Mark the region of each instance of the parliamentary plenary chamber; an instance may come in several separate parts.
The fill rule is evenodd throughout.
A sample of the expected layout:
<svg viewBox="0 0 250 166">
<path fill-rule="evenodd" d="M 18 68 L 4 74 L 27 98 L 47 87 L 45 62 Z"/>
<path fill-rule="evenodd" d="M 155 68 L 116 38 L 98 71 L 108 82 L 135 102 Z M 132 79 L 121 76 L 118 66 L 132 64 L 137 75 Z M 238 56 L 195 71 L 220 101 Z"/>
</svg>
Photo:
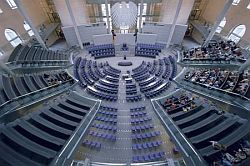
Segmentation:
<svg viewBox="0 0 250 166">
<path fill-rule="evenodd" d="M 0 166 L 250 166 L 250 0 L 0 0 Z"/>
</svg>

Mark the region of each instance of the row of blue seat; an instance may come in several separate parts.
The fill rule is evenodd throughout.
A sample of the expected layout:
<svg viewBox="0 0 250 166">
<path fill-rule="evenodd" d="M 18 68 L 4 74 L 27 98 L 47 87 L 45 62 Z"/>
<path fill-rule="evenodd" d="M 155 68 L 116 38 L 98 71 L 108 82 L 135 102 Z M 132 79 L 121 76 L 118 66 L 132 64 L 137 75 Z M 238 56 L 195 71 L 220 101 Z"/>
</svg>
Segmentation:
<svg viewBox="0 0 250 166">
<path fill-rule="evenodd" d="M 120 79 L 116 78 L 109 76 L 108 76 L 107 75 L 106 80 L 114 83 L 118 83 L 120 81 L 118 80 Z"/>
<path fill-rule="evenodd" d="M 158 95 L 166 90 L 171 84 L 170 82 L 165 83 L 167 82 L 164 83 L 161 85 L 157 87 L 157 88 L 152 91 L 146 92 L 145 95 L 146 98 L 152 98 Z"/>
<path fill-rule="evenodd" d="M 162 159 L 165 155 L 165 152 L 161 151 L 160 152 L 156 152 L 147 154 L 145 155 L 141 155 L 133 156 L 132 161 L 133 162 L 135 163 L 140 162 L 146 162 L 158 160 Z"/>
<path fill-rule="evenodd" d="M 99 129 L 107 130 L 110 131 L 117 132 L 117 127 L 114 125 L 102 124 L 98 123 L 94 123 L 93 125 L 92 123 L 92 127 Z"/>
<path fill-rule="evenodd" d="M 117 124 L 117 117 L 111 117 L 113 118 L 108 117 L 99 116 L 95 117 L 95 120 L 104 122 L 113 124 Z"/>
<path fill-rule="evenodd" d="M 160 50 L 164 48 L 162 44 L 150 44 L 138 43 L 137 46 L 138 47 L 152 49 Z"/>
<path fill-rule="evenodd" d="M 146 48 L 139 47 L 135 47 L 135 52 L 145 52 L 153 54 L 158 55 L 159 51 L 160 50 Z"/>
<path fill-rule="evenodd" d="M 119 78 L 120 74 L 118 73 L 116 73 L 111 70 L 109 69 L 111 68 L 106 68 L 108 69 L 104 69 L 103 71 L 105 74 L 115 78 Z"/>
<path fill-rule="evenodd" d="M 108 106 L 100 106 L 100 108 L 98 109 L 103 110 L 116 112 L 119 110 L 117 108 Z"/>
<path fill-rule="evenodd" d="M 142 100 L 142 98 L 141 94 L 135 94 L 137 95 L 126 96 L 126 101 L 131 102 L 135 102 L 141 100 Z"/>
<path fill-rule="evenodd" d="M 143 140 L 148 139 L 159 136 L 161 133 L 160 131 L 154 131 L 150 132 L 137 134 L 133 134 L 131 135 L 132 139 L 132 140 L 136 141 L 140 141 Z"/>
<path fill-rule="evenodd" d="M 129 95 L 127 96 L 132 95 L 136 95 L 137 93 L 137 89 L 135 88 L 131 89 L 126 89 L 126 95 Z"/>
<path fill-rule="evenodd" d="M 100 84 L 111 88 L 116 89 L 118 88 L 119 84 L 110 82 L 105 80 L 100 80 L 99 82 Z"/>
<path fill-rule="evenodd" d="M 91 88 L 93 87 L 87 87 L 87 92 L 101 99 L 102 99 L 110 101 L 117 101 L 118 99 L 118 98 L 117 94 L 112 94 L 114 95 L 110 94 L 105 94 L 101 92 L 96 90 L 96 89 Z"/>
<path fill-rule="evenodd" d="M 137 82 L 140 82 L 149 78 L 150 76 L 150 74 L 148 73 L 145 74 L 134 78 Z"/>
<path fill-rule="evenodd" d="M 146 62 L 145 61 L 141 61 L 143 62 L 137 67 L 133 69 L 132 68 L 132 72 L 138 72 L 144 68 L 144 65 L 146 65 Z"/>
<path fill-rule="evenodd" d="M 147 112 L 145 111 L 136 111 L 138 112 L 133 112 L 129 115 L 132 117 L 134 117 L 143 116 L 147 114 Z"/>
<path fill-rule="evenodd" d="M 89 51 L 93 51 L 101 49 L 112 48 L 114 48 L 114 45 L 112 44 L 104 44 L 102 45 L 91 45 L 87 47 L 88 52 Z"/>
<path fill-rule="evenodd" d="M 133 125 L 142 123 L 147 122 L 152 120 L 152 118 L 147 116 L 143 117 L 135 118 L 132 118 L 130 122 L 132 123 L 130 124 L 134 124 Z"/>
<path fill-rule="evenodd" d="M 156 81 L 157 79 L 158 78 L 153 76 L 151 77 L 150 77 L 147 79 L 141 82 L 139 82 L 139 86 L 142 88 Z"/>
<path fill-rule="evenodd" d="M 139 143 L 132 144 L 132 150 L 145 150 L 149 149 L 149 150 L 153 148 L 156 148 L 162 145 L 163 142 L 161 141 L 151 141 L 153 142 L 149 141 L 151 142 Z"/>
<path fill-rule="evenodd" d="M 157 53 L 150 53 L 142 51 L 136 51 L 135 54 L 135 56 L 137 56 L 149 58 L 157 58 L 155 57 L 159 54 Z"/>
<path fill-rule="evenodd" d="M 160 86 L 163 82 L 163 80 L 158 80 L 156 81 L 151 83 L 146 86 L 140 87 L 140 91 L 143 93 L 149 92 L 150 91 Z"/>
<path fill-rule="evenodd" d="M 89 52 L 92 56 L 98 54 L 104 53 L 113 52 L 115 51 L 114 48 L 104 48 L 106 49 L 101 49 L 90 51 Z"/>
<path fill-rule="evenodd" d="M 113 117 L 117 117 L 117 112 L 110 111 L 100 110 L 99 109 L 98 114 L 101 114 L 105 116 Z"/>
<path fill-rule="evenodd" d="M 135 112 L 143 110 L 147 109 L 146 108 L 145 106 L 140 106 L 138 107 L 130 108 L 130 112 Z"/>
<path fill-rule="evenodd" d="M 92 149 L 100 150 L 102 146 L 103 145 L 99 142 L 88 140 L 84 140 L 82 144 L 87 147 L 88 147 Z"/>
<path fill-rule="evenodd" d="M 97 84 L 95 84 L 94 87 L 95 88 L 98 90 L 102 91 L 106 93 L 113 94 L 117 94 L 118 93 L 118 89 L 107 87 Z"/>
<path fill-rule="evenodd" d="M 132 78 L 135 78 L 147 73 L 148 71 L 149 73 L 149 69 L 146 64 L 144 68 L 143 67 L 140 71 L 134 72 L 135 73 L 131 74 Z"/>
<path fill-rule="evenodd" d="M 101 138 L 106 140 L 113 141 L 113 142 L 116 141 L 116 136 L 114 134 L 104 133 L 93 131 L 92 130 L 89 132 L 89 136 L 90 135 L 94 137 Z"/>
<path fill-rule="evenodd" d="M 115 56 L 115 52 L 104 52 L 102 53 L 97 53 L 93 55 L 95 59 L 104 58 L 110 57 L 114 57 Z"/>
<path fill-rule="evenodd" d="M 121 70 L 115 68 L 109 65 L 108 61 L 106 61 L 104 65 L 107 66 L 110 71 L 115 73 L 120 74 L 121 72 Z"/>
<path fill-rule="evenodd" d="M 130 84 L 126 84 L 126 89 L 131 89 L 136 88 L 136 84 L 134 83 Z"/>
<path fill-rule="evenodd" d="M 132 132 L 138 132 L 145 131 L 149 129 L 153 129 L 154 127 L 154 125 L 152 124 L 147 124 L 143 125 L 144 124 L 140 125 L 136 125 L 132 126 L 131 127 Z"/>
</svg>

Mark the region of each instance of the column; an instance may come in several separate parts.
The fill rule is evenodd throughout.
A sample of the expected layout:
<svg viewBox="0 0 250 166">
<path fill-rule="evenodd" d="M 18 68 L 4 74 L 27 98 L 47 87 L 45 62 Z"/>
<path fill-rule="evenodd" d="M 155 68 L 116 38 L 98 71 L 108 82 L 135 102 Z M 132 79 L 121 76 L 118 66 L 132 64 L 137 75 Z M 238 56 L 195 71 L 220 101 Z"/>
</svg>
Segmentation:
<svg viewBox="0 0 250 166">
<path fill-rule="evenodd" d="M 105 1 L 106 15 L 108 27 L 108 33 L 110 33 L 111 29 L 110 30 L 110 25 L 109 12 L 108 4 L 108 0 L 105 0 Z"/>
<path fill-rule="evenodd" d="M 177 21 L 179 15 L 183 0 L 179 0 L 177 6 L 174 17 L 170 30 L 169 36 L 168 39 L 166 46 L 166 48 L 168 48 L 171 42 L 174 32 Z"/>
<path fill-rule="evenodd" d="M 26 11 L 24 6 L 22 4 L 22 0 L 15 0 L 15 2 L 17 6 L 19 11 L 24 18 L 24 20 L 28 23 L 32 30 L 37 40 L 41 45 L 43 47 L 46 49 L 47 49 L 47 47 L 45 43 L 41 37 L 38 31 L 33 23 L 29 17 L 29 16 Z"/>
<path fill-rule="evenodd" d="M 139 31 L 140 33 L 142 29 L 140 28 L 142 28 L 141 23 L 142 25 L 142 20 L 143 6 L 143 0 L 141 0 L 140 4 L 140 8 L 139 21 Z"/>
<path fill-rule="evenodd" d="M 73 25 L 77 38 L 80 48 L 83 49 L 83 44 L 81 40 L 80 34 L 78 30 L 75 18 L 70 4 L 69 0 L 65 0 L 67 8 L 69 12 L 69 14 L 71 18 Z"/>
<path fill-rule="evenodd" d="M 233 0 L 227 0 L 226 4 L 225 4 L 223 9 L 220 13 L 216 20 L 214 25 L 211 30 L 203 45 L 207 45 L 209 42 L 213 37 L 216 31 L 216 30 L 218 27 L 221 21 L 222 21 L 226 14 L 229 10 L 232 4 Z"/>
</svg>

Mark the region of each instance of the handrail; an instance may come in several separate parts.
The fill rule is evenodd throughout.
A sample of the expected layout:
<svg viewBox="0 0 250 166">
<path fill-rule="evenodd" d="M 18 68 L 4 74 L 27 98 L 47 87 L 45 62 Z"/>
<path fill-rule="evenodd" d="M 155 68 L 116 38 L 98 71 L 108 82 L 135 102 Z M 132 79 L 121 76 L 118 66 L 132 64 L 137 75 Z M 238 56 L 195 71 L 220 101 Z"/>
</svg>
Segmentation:
<svg viewBox="0 0 250 166">
<path fill-rule="evenodd" d="M 0 109 L 1 108 L 7 104 L 18 100 L 21 98 L 24 98 L 33 94 L 43 91 L 56 87 L 62 85 L 60 84 L 65 84 L 70 81 L 73 79 L 71 79 L 66 81 L 65 81 L 61 83 L 57 84 L 42 88 L 43 89 L 39 89 L 35 91 L 33 91 L 29 93 L 27 93 L 23 95 L 13 98 L 0 105 Z"/>
<path fill-rule="evenodd" d="M 17 60 L 19 61 L 14 61 L 5 63 L 6 65 L 10 65 L 18 63 L 39 63 L 54 62 L 68 62 L 69 64 L 69 60 Z"/>
<path fill-rule="evenodd" d="M 241 65 L 246 62 L 246 59 L 239 59 L 239 58 L 227 60 L 225 59 L 218 59 L 218 61 L 214 60 L 210 58 L 184 58 L 178 63 L 182 63 L 187 65 L 200 64 L 210 64 L 212 65 L 217 64 L 221 64 L 236 65 Z M 191 63 L 192 62 L 194 63 Z"/>
<path fill-rule="evenodd" d="M 166 160 L 164 161 L 149 162 L 145 163 L 130 163 L 130 166 L 168 166 L 168 165 L 170 166 L 168 160 Z M 90 162 L 90 165 L 93 166 L 128 166 L 128 163 L 110 163 L 94 162 Z"/>
<path fill-rule="evenodd" d="M 231 94 L 240 98 L 243 98 L 245 100 L 250 101 L 250 99 L 246 97 L 236 93 L 228 91 L 226 91 L 222 89 L 211 86 L 210 86 L 196 82 L 192 82 L 193 83 L 192 84 L 196 85 L 197 84 L 202 87 L 204 87 L 215 90 L 222 92 L 222 93 Z M 191 82 L 187 81 L 189 83 L 191 83 Z M 187 80 L 183 79 L 185 81 Z"/>
<path fill-rule="evenodd" d="M 95 103 L 92 107 L 88 114 L 86 115 L 77 128 L 74 133 L 75 134 L 72 134 L 70 138 L 67 142 L 66 144 L 54 160 L 49 164 L 52 165 L 69 165 L 66 163 L 68 163 L 78 145 L 80 144 L 80 142 L 83 138 L 83 136 L 86 132 L 90 125 L 94 119 L 95 115 L 96 115 L 99 108 L 101 104 L 101 100 L 90 99 L 93 101 L 95 101 Z M 70 152 L 67 152 L 68 148 L 73 141 L 75 141 L 74 144 L 73 148 L 71 148 Z M 83 125 L 84 127 L 84 129 L 83 130 Z M 95 111 L 92 110 L 96 109 L 95 110 Z M 85 98 L 84 95 L 83 97 Z M 83 124 L 87 124 L 85 125 Z M 75 140 L 76 139 L 78 140 Z"/>
<path fill-rule="evenodd" d="M 159 104 L 155 99 L 152 99 L 151 102 L 156 113 L 157 114 L 164 125 L 168 130 L 174 138 L 180 148 L 187 158 L 188 159 L 190 160 L 189 163 L 195 166 L 197 165 L 195 164 L 206 164 L 203 162 L 205 162 L 203 158 L 197 152 L 187 139 L 182 133 L 178 127 L 175 124 L 171 118 L 168 118 L 168 119 L 173 127 L 179 132 L 176 133 L 179 133 L 182 138 L 190 149 L 192 150 L 193 156 L 194 154 L 196 159 L 195 159 L 191 156 L 192 154 L 189 154 L 179 141 L 180 140 L 176 138 L 175 133 L 171 130 L 169 126 L 160 114 L 158 109 L 154 106 L 156 105 L 152 103 L 155 102 L 161 110 L 160 111 L 167 117 L 169 117 Z M 196 163 L 195 160 L 198 162 L 200 163 Z M 170 96 L 169 94 L 168 96 Z M 165 97 L 167 97 L 166 95 Z"/>
</svg>

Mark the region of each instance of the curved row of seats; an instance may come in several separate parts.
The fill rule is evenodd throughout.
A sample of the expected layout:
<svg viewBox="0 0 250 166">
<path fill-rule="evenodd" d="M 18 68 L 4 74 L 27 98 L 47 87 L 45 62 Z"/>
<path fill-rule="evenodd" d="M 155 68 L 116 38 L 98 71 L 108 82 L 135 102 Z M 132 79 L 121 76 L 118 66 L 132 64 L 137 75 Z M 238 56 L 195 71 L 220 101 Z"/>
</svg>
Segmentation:
<svg viewBox="0 0 250 166">
<path fill-rule="evenodd" d="M 246 96 L 244 97 L 250 98 L 250 85 L 249 74 L 246 70 L 244 73 L 240 73 L 237 71 L 232 71 L 216 69 L 207 69 L 203 70 L 200 69 L 196 70 L 192 70 L 187 72 L 184 77 L 184 80 L 202 86 L 214 88 L 214 90 L 217 90 L 224 93 L 231 95 L 237 94 L 241 96 Z"/>
<path fill-rule="evenodd" d="M 46 50 L 41 48 L 34 47 L 24 46 L 20 44 L 14 49 L 14 50 L 11 54 L 8 61 L 10 62 L 17 61 L 28 61 L 33 62 L 31 61 L 49 60 L 68 60 L 68 56 L 63 54 L 58 53 L 50 50 Z"/>
<path fill-rule="evenodd" d="M 169 79 L 173 78 L 176 75 L 177 69 L 175 60 L 171 56 L 161 59 L 146 63 L 144 60 L 137 68 L 131 70 L 133 71 L 132 72 L 131 76 L 133 77 L 140 87 L 140 92 L 144 93 L 146 98 L 151 98 L 155 97 L 165 91 L 170 85 Z"/>
<path fill-rule="evenodd" d="M 121 71 L 114 68 L 108 64 L 108 62 L 97 64 L 97 61 L 87 60 L 80 57 L 76 57 L 74 60 L 74 74 L 76 78 L 77 80 L 78 78 L 81 87 L 86 88 L 88 93 L 98 98 L 110 101 L 114 101 L 118 100 L 118 93 L 119 79 Z"/>
<path fill-rule="evenodd" d="M 94 105 L 95 103 L 94 101 L 84 98 L 80 96 L 74 92 L 69 93 L 71 94 L 61 96 L 50 102 L 39 110 L 29 114 L 15 121 L 1 127 L 0 134 L 0 154 L 1 152 L 0 160 L 7 164 L 4 165 L 18 165 L 22 166 L 31 165 L 48 165 L 57 157 L 59 153 L 68 142 L 71 136 L 80 134 L 82 133 L 75 133 L 79 130 L 76 129 Z"/>
<path fill-rule="evenodd" d="M 172 119 L 176 125 L 180 128 L 181 132 L 188 138 L 193 145 L 210 164 L 219 153 L 220 155 L 220 151 L 213 148 L 211 142 L 212 141 L 217 141 L 221 144 L 227 147 L 233 146 L 236 143 L 246 135 L 248 134 L 249 130 L 249 122 L 245 119 L 240 118 L 239 116 L 224 112 L 213 106 L 211 106 L 202 102 L 202 99 L 193 97 L 189 95 L 183 94 L 175 94 L 170 97 L 166 99 L 160 101 L 161 105 Z"/>
</svg>

